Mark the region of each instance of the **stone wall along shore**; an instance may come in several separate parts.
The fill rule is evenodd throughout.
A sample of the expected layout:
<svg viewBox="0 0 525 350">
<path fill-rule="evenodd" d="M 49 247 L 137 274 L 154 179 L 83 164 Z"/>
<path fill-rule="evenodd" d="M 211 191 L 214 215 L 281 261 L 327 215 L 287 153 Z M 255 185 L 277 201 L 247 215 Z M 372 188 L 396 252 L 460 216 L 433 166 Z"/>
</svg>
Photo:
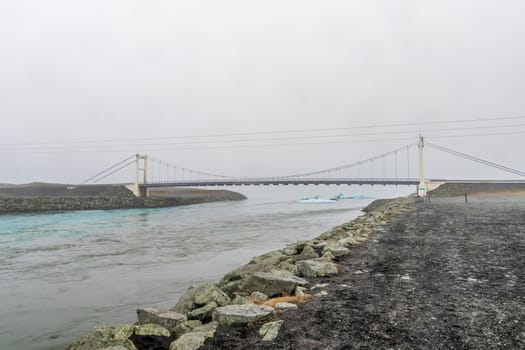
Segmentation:
<svg viewBox="0 0 525 350">
<path fill-rule="evenodd" d="M 73 187 L 65 185 L 47 184 L 38 184 L 0 188 L 0 213 L 13 213 L 59 211 L 80 210 L 98 210 L 144 208 L 156 208 L 194 204 L 219 201 L 238 200 L 247 199 L 243 194 L 225 190 L 204 190 L 180 188 L 151 191 L 153 196 L 146 198 L 136 198 L 125 186 L 111 185 L 77 186 Z"/>
<path fill-rule="evenodd" d="M 270 252 L 254 258 L 247 264 L 228 273 L 217 283 L 206 283 L 191 287 L 170 310 L 147 307 L 137 310 L 137 323 L 112 326 L 96 326 L 88 335 L 78 338 L 67 350 L 139 350 L 149 348 L 176 350 L 191 350 L 200 348 L 207 339 L 213 337 L 218 326 L 227 327 L 236 324 L 247 324 L 253 327 L 259 327 L 260 341 L 270 341 L 276 338 L 283 321 L 279 319 L 279 314 L 296 308 L 298 304 L 323 295 L 315 289 L 319 286 L 311 286 L 308 279 L 314 277 L 320 277 L 339 273 L 338 261 L 352 253 L 352 248 L 367 241 L 370 236 L 382 228 L 391 219 L 405 212 L 414 210 L 414 198 L 401 198 L 393 200 L 377 200 L 364 209 L 365 214 L 348 223 L 336 227 L 312 239 L 293 243 L 280 250 Z"/>
<path fill-rule="evenodd" d="M 97 196 L 95 197 L 37 197 L 15 198 L 8 198 L 0 199 L 0 213 L 40 212 L 47 211 L 87 210 L 127 209 L 134 208 L 153 208 L 173 206 L 179 203 L 175 200 L 166 199 L 146 198 L 116 197 Z"/>
</svg>

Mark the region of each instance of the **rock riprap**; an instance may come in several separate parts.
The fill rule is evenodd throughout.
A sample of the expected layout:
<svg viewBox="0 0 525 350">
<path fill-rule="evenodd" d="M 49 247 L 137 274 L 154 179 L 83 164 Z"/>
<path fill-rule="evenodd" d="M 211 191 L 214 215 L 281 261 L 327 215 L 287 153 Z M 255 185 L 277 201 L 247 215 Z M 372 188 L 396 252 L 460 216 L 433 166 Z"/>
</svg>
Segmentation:
<svg viewBox="0 0 525 350">
<path fill-rule="evenodd" d="M 293 256 L 295 261 L 299 261 L 303 260 L 312 259 L 318 258 L 319 256 L 315 249 L 312 245 L 305 245 L 302 250 L 300 254 L 296 255 Z"/>
<path fill-rule="evenodd" d="M 326 261 L 308 260 L 304 260 L 299 262 L 298 263 L 298 270 L 301 275 L 305 277 L 322 277 L 328 275 L 337 274 L 338 272 L 337 266 L 334 263 Z"/>
<path fill-rule="evenodd" d="M 34 184 L 0 186 L 0 213 L 54 211 L 77 210 L 101 210 L 135 208 L 154 208 L 184 205 L 219 201 L 242 200 L 247 198 L 242 194 L 225 190 L 170 189 L 161 191 L 151 190 L 150 197 L 140 198 L 136 197 L 126 186 L 118 185 L 77 185 L 73 186 L 61 184 Z"/>
<path fill-rule="evenodd" d="M 134 325 L 122 324 L 113 327 L 103 326 L 96 326 L 86 335 L 77 339 L 74 343 L 69 346 L 66 350 L 100 350 L 115 347 L 122 347 L 128 350 L 136 350 L 135 346 L 129 338 L 132 334 L 143 335 L 170 336 L 170 332 L 165 328 L 155 324 Z"/>
<path fill-rule="evenodd" d="M 276 303 L 275 306 L 276 309 L 297 309 L 297 304 L 288 302 L 278 302 L 280 303 Z"/>
<path fill-rule="evenodd" d="M 252 292 L 250 295 L 251 298 L 254 299 L 261 301 L 265 301 L 269 299 L 268 295 L 267 295 L 263 293 L 259 292 L 255 291 L 257 292 Z"/>
<path fill-rule="evenodd" d="M 199 308 L 193 310 L 188 313 L 188 319 L 193 320 L 198 320 L 203 321 L 210 320 L 212 315 L 212 311 L 218 306 L 216 302 L 213 301 Z"/>
<path fill-rule="evenodd" d="M 324 248 L 323 252 L 325 253 L 323 254 L 330 253 L 334 256 L 335 260 L 336 259 L 344 257 L 350 254 L 351 252 L 349 248 L 348 249 L 344 243 L 343 246 L 338 246 L 332 247 L 328 246 Z"/>
<path fill-rule="evenodd" d="M 169 350 L 195 350 L 203 345 L 207 338 L 213 337 L 213 336 L 219 323 L 215 322 L 210 322 L 208 324 L 196 327 L 190 332 L 182 335 L 170 345 Z"/>
<path fill-rule="evenodd" d="M 312 240 L 300 241 L 290 244 L 281 250 L 271 252 L 255 257 L 247 264 L 226 274 L 218 284 L 205 283 L 190 288 L 169 311 L 155 308 L 144 308 L 137 310 L 138 325 L 120 325 L 113 327 L 99 326 L 70 345 L 69 350 L 118 350 L 136 350 L 135 346 L 131 340 L 137 335 L 161 336 L 163 344 L 171 342 L 169 350 L 195 350 L 202 346 L 208 348 L 216 339 L 205 340 L 214 336 L 218 325 L 226 326 L 249 323 L 271 321 L 275 316 L 274 305 L 279 314 L 298 307 L 296 302 L 301 302 L 313 296 L 321 297 L 327 295 L 325 290 L 313 291 L 324 285 L 318 284 L 310 289 L 310 293 L 306 293 L 307 278 L 316 278 L 339 273 L 339 267 L 335 262 L 350 254 L 355 246 L 367 240 L 374 231 L 381 230 L 383 225 L 394 216 L 410 209 L 413 202 L 409 199 L 373 202 L 366 210 L 367 214 L 322 234 Z M 283 323 L 281 320 L 264 324 L 259 331 L 264 341 L 270 341 L 276 338 Z"/>
<path fill-rule="evenodd" d="M 223 306 L 229 304 L 231 300 L 230 300 L 229 296 L 216 285 L 205 283 L 191 288 L 181 297 L 179 301 L 170 311 L 174 311 L 182 314 L 186 314 L 193 310 L 200 308 L 214 301 L 219 306 Z"/>
<path fill-rule="evenodd" d="M 142 308 L 137 310 L 137 316 L 139 324 L 146 324 L 151 323 L 160 325 L 168 330 L 173 333 L 177 325 L 187 320 L 187 318 L 185 315 L 171 311 L 164 310 L 155 308 Z"/>
<path fill-rule="evenodd" d="M 190 332 L 197 327 L 202 326 L 202 322 L 198 320 L 189 320 L 181 323 L 176 326 L 173 333 L 172 332 L 172 336 L 176 339 L 185 334 Z"/>
<path fill-rule="evenodd" d="M 278 320 L 280 321 L 269 322 L 262 325 L 259 331 L 259 334 L 264 337 L 261 339 L 264 341 L 273 341 L 278 335 L 283 322 L 282 320 Z"/>
<path fill-rule="evenodd" d="M 247 299 L 247 298 L 240 295 L 236 295 L 232 300 L 230 304 L 233 305 L 249 304 L 253 304 L 253 302 L 252 301 Z"/>
<path fill-rule="evenodd" d="M 255 257 L 247 264 L 230 272 L 224 276 L 218 284 L 220 288 L 232 297 L 234 297 L 235 293 L 241 291 L 246 282 L 253 274 L 261 272 L 269 272 L 276 269 L 276 268 L 285 270 L 292 269 L 295 267 L 293 258 L 280 251 L 274 251 Z"/>
<path fill-rule="evenodd" d="M 141 335 L 145 336 L 150 335 L 166 337 L 170 337 L 170 331 L 165 328 L 157 324 L 144 324 L 142 325 L 135 325 L 133 331 L 133 333 L 137 335 Z"/>
<path fill-rule="evenodd" d="M 213 313 L 213 320 L 217 322 L 222 325 L 229 325 L 243 323 L 253 322 L 268 316 L 274 312 L 274 309 L 268 306 L 263 305 L 246 304 L 242 305 L 232 305 L 220 307 L 215 309 Z"/>
<path fill-rule="evenodd" d="M 286 271 L 274 271 L 272 272 L 268 272 L 256 273 L 250 276 L 243 287 L 243 290 L 249 293 L 260 292 L 265 294 L 270 297 L 285 295 L 292 295 L 298 285 L 302 286 L 308 284 L 307 280 L 298 277 Z"/>
</svg>

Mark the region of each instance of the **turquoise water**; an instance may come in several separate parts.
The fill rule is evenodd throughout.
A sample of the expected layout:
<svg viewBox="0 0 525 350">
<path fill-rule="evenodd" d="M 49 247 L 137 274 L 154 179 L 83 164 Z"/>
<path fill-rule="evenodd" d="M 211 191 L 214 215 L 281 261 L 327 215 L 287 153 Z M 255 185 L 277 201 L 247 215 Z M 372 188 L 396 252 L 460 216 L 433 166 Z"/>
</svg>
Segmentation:
<svg viewBox="0 0 525 350">
<path fill-rule="evenodd" d="M 227 272 L 247 262 L 254 256 L 283 246 L 299 239 L 309 239 L 334 226 L 350 220 L 361 214 L 360 209 L 371 200 L 348 200 L 330 204 L 304 204 L 296 202 L 299 197 L 318 195 L 330 197 L 348 188 L 347 194 L 359 193 L 381 197 L 391 197 L 405 195 L 411 191 L 407 188 L 367 187 L 329 187 L 235 188 L 250 197 L 247 201 L 214 203 L 171 208 L 5 215 L 0 215 L 0 294 L 1 306 L 0 331 L 0 349 L 62 349 L 76 337 L 85 333 L 96 324 L 134 323 L 136 308 L 146 306 L 171 307 L 190 285 L 204 281 L 216 281 Z"/>
</svg>

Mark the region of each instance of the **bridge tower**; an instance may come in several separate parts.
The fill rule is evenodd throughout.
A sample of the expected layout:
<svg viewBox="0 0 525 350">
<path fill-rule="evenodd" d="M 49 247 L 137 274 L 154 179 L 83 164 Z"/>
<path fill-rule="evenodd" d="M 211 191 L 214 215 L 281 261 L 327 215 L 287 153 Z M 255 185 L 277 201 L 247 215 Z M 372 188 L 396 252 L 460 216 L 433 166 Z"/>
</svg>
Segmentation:
<svg viewBox="0 0 525 350">
<path fill-rule="evenodd" d="M 149 197 L 149 192 L 148 188 L 140 188 L 140 175 L 142 171 L 142 182 L 143 184 L 147 183 L 147 170 L 148 156 L 144 155 L 136 154 L 136 174 L 134 188 L 134 192 L 135 196 L 140 197 Z M 142 168 L 141 165 L 141 159 L 142 161 Z"/>
<path fill-rule="evenodd" d="M 419 197 L 423 197 L 426 196 L 426 187 L 424 175 L 424 158 L 423 154 L 424 144 L 424 139 L 422 135 L 420 135 L 419 142 L 418 141 L 419 159 L 419 183 L 417 193 Z"/>
</svg>

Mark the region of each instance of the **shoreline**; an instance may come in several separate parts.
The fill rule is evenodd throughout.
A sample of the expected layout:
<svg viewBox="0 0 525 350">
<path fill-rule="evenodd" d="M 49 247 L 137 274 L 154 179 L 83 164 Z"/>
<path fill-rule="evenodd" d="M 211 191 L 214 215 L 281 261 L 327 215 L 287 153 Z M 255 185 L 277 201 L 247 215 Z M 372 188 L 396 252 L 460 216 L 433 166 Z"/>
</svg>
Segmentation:
<svg viewBox="0 0 525 350">
<path fill-rule="evenodd" d="M 135 197 L 125 186 L 121 185 L 72 186 L 56 184 L 29 184 L 27 185 L 13 185 L 0 188 L 0 215 L 7 214 L 45 212 L 55 212 L 85 210 L 104 210 L 150 208 L 160 208 L 223 201 L 233 201 L 247 199 L 243 194 L 226 190 L 210 190 L 178 188 L 153 191 L 151 196 L 146 198 Z"/>
<path fill-rule="evenodd" d="M 378 348 L 393 347 L 403 348 L 425 343 L 443 344 L 447 348 L 471 344 L 484 348 L 485 344 L 512 344 L 519 347 L 525 345 L 525 330 L 512 328 L 512 337 L 498 327 L 498 339 L 483 331 L 494 315 L 479 304 L 479 296 L 463 297 L 464 290 L 474 293 L 482 285 L 508 313 L 509 321 L 524 324 L 525 319 L 516 314 L 525 304 L 518 299 L 525 285 L 514 288 L 515 282 L 505 287 L 496 282 L 485 283 L 493 278 L 492 274 L 471 272 L 472 267 L 479 268 L 479 258 L 487 253 L 486 248 L 478 243 L 477 239 L 492 247 L 501 246 L 496 252 L 487 256 L 487 269 L 513 258 L 512 266 L 519 266 L 509 278 L 525 270 L 520 258 L 525 252 L 525 224 L 520 219 L 525 211 L 525 197 L 516 192 L 516 197 L 504 197 L 476 195 L 477 200 L 467 203 L 458 202 L 456 197 L 438 196 L 432 202 L 413 197 L 376 200 L 363 209 L 364 214 L 351 221 L 333 228 L 312 239 L 292 243 L 283 248 L 254 257 L 249 263 L 228 273 L 218 283 L 205 283 L 190 287 L 170 310 L 147 307 L 137 309 L 137 323 L 97 327 L 68 346 L 68 350 L 104 349 L 121 350 L 164 349 L 168 350 L 213 349 L 314 349 L 321 348 L 332 349 L 373 345 Z M 456 230 L 482 235 L 471 242 L 464 254 L 473 262 L 458 260 L 457 254 Z M 465 309 L 453 319 L 463 328 L 460 338 L 448 337 L 457 330 L 449 322 L 447 300 L 451 297 L 449 290 L 458 289 L 453 308 Z M 487 314 L 479 325 L 463 321 L 471 308 Z M 513 288 L 514 298 L 501 297 L 501 288 Z M 419 311 L 413 313 L 410 300 L 414 298 Z M 476 340 L 468 340 L 472 331 L 482 335 Z M 398 310 L 401 316 L 391 319 L 391 310 Z M 458 226 L 466 217 L 471 221 L 466 227 Z M 456 280 L 448 278 L 450 268 L 457 275 Z M 494 229 L 487 225 L 491 217 L 496 221 Z M 427 281 L 434 281 L 439 284 L 431 288 Z M 472 231 L 469 225 L 479 225 L 479 229 Z M 498 271 L 516 267 L 500 266 Z M 433 311 L 427 311 L 431 299 Z"/>
<path fill-rule="evenodd" d="M 297 309 L 276 313 L 281 322 L 276 337 L 267 342 L 262 334 L 265 321 L 249 325 L 219 326 L 213 337 L 208 338 L 200 349 L 358 349 L 366 348 L 385 349 L 520 349 L 525 347 L 525 317 L 522 311 L 525 306 L 523 295 L 525 263 L 522 258 L 525 253 L 525 195 L 515 192 L 512 196 L 480 196 L 467 203 L 444 197 L 430 203 L 416 198 L 411 209 L 395 217 L 374 233 L 366 243 L 353 248 L 351 254 L 338 262 L 341 273 L 313 278 L 308 291 L 317 296 L 304 303 L 297 303 Z"/>
<path fill-rule="evenodd" d="M 259 322 L 270 319 L 280 312 L 281 303 L 301 303 L 312 297 L 305 292 L 309 279 L 338 273 L 338 262 L 350 253 L 352 248 L 365 242 L 374 231 L 380 229 L 394 216 L 406 211 L 413 198 L 399 198 L 388 200 L 379 200 L 363 209 L 364 214 L 351 221 L 323 233 L 314 239 L 293 243 L 280 250 L 274 251 L 255 257 L 247 264 L 228 273 L 217 283 L 205 283 L 194 287 L 181 297 L 178 303 L 168 311 L 154 308 L 137 309 L 138 323 L 131 325 L 118 325 L 114 327 L 98 326 L 69 346 L 69 350 L 102 349 L 111 346 L 123 346 L 123 349 L 148 349 L 152 341 L 162 348 L 174 350 L 196 348 L 196 344 L 202 344 L 215 333 L 218 325 L 251 322 Z M 247 315 L 255 314 L 259 315 L 254 319 Z"/>
</svg>

